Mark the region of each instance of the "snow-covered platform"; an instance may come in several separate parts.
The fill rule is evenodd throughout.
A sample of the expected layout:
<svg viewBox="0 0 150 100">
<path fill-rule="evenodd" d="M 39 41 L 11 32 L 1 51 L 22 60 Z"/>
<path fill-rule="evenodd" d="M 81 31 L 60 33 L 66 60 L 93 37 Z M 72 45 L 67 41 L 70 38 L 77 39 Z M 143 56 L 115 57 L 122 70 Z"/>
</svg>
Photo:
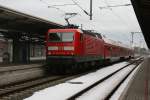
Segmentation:
<svg viewBox="0 0 150 100">
<path fill-rule="evenodd" d="M 150 57 L 149 57 L 145 59 L 141 67 L 137 73 L 136 74 L 133 80 L 131 81 L 129 86 L 126 90 L 126 91 L 120 100 L 150 100 Z"/>
<path fill-rule="evenodd" d="M 114 92 L 110 98 L 109 96 L 109 100 L 149 100 L 148 96 L 150 95 L 149 93 L 150 87 L 149 80 L 150 82 L 150 77 L 147 77 L 150 75 L 149 70 L 150 72 L 149 64 L 148 64 L 150 61 L 150 56 L 149 58 L 145 58 L 145 60 L 140 64 L 136 67 L 136 65 L 135 63 L 128 66 L 124 68 L 112 76 L 107 79 L 103 81 L 93 88 L 89 90 L 85 93 L 76 98 L 78 100 L 108 100 L 103 98 L 107 98 L 110 94 L 116 87 L 118 83 L 119 84 L 126 76 L 131 70 L 135 68 L 135 69 Z M 69 98 L 90 86 L 96 82 L 103 79 L 117 70 L 129 64 L 129 62 L 125 61 L 119 63 L 102 68 L 98 70 L 79 77 L 51 87 L 35 92 L 32 96 L 25 99 L 23 100 L 51 100 L 49 99 L 58 100 L 73 100 Z"/>
<path fill-rule="evenodd" d="M 68 98 L 69 98 L 95 83 L 96 82 L 103 79 L 109 75 L 113 73 L 119 69 L 129 64 L 130 63 L 125 61 L 116 64 L 105 67 L 93 72 L 87 74 L 71 80 L 69 80 L 63 83 L 59 84 L 55 86 L 50 87 L 36 92 L 30 97 L 25 99 L 26 100 L 50 100 L 52 97 L 53 99 L 54 100 L 68 100 Z M 129 72 L 135 67 L 135 65 L 131 65 L 118 72 L 112 77 L 111 77 L 106 80 L 102 82 L 97 86 L 89 91 L 78 98 L 76 99 L 81 100 L 104 100 L 109 94 L 116 86 L 122 79 L 122 77 L 125 77 L 128 73 Z M 120 93 L 117 92 L 116 95 L 112 98 L 116 98 L 114 99 L 109 99 L 112 100 L 119 100 L 117 99 L 116 99 L 122 92 Z M 124 84 L 123 86 L 125 86 Z M 121 89 L 123 89 L 122 87 Z M 118 91 L 120 92 L 120 90 Z M 71 100 L 70 98 L 69 100 Z"/>
</svg>

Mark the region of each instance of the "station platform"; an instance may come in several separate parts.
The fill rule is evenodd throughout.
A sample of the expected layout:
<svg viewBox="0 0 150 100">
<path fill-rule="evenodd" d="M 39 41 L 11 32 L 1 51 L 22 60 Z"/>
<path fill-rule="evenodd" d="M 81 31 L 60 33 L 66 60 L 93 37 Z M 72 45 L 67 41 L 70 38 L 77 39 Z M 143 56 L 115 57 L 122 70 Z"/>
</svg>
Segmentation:
<svg viewBox="0 0 150 100">
<path fill-rule="evenodd" d="M 145 59 L 137 73 L 135 75 L 124 95 L 120 100 L 150 100 L 150 57 L 149 57 L 145 58 Z"/>
<path fill-rule="evenodd" d="M 5 63 L 3 61 L 1 56 L 0 59 L 0 67 L 5 67 L 12 66 L 16 66 L 24 64 L 24 65 L 27 64 L 36 64 L 41 63 L 45 64 L 46 57 L 44 56 L 40 57 L 30 57 L 30 62 L 26 63 L 11 63 L 13 62 Z"/>
</svg>

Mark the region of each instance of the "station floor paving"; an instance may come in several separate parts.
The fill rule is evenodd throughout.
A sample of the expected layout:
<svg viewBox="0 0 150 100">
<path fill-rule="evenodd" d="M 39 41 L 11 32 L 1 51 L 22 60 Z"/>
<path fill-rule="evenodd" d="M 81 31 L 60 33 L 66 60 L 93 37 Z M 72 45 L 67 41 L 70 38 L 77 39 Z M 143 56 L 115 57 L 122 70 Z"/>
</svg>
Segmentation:
<svg viewBox="0 0 150 100">
<path fill-rule="evenodd" d="M 149 57 L 145 59 L 140 68 L 136 74 L 130 85 L 122 99 L 119 100 L 150 100 L 150 57 Z"/>
</svg>

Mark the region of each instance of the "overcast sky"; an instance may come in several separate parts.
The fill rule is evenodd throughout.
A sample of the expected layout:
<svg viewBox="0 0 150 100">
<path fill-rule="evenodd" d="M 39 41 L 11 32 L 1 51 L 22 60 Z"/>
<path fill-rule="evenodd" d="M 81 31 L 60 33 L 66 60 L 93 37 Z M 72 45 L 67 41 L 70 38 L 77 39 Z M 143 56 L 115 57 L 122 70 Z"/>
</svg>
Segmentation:
<svg viewBox="0 0 150 100">
<path fill-rule="evenodd" d="M 132 3 L 128 0 L 93 0 L 93 20 L 89 20 L 89 16 L 88 16 L 84 13 L 82 9 L 80 9 L 77 5 L 57 6 L 56 5 L 70 4 L 74 4 L 74 2 L 73 1 L 77 2 L 82 8 L 88 12 L 90 12 L 89 9 L 90 0 L 42 0 L 0 0 L 0 5 L 2 5 L 22 12 L 25 13 L 35 16 L 57 23 L 64 25 L 66 24 L 65 19 L 64 21 L 65 15 L 65 13 L 77 13 L 79 14 L 70 19 L 70 23 L 79 25 L 83 24 L 83 28 L 86 29 L 90 29 L 95 30 L 107 36 L 107 37 L 117 41 L 120 41 L 126 44 L 130 44 L 131 40 L 131 32 L 141 32 L 141 30 L 138 23 L 132 6 L 125 6 L 109 8 L 107 6 L 130 4 Z M 139 34 L 139 33 L 134 35 L 134 41 L 135 45 L 143 47 L 145 47 L 145 43 L 142 34 Z M 107 7 L 106 9 L 101 9 L 98 7 Z M 47 7 L 50 6 L 49 8 Z"/>
</svg>

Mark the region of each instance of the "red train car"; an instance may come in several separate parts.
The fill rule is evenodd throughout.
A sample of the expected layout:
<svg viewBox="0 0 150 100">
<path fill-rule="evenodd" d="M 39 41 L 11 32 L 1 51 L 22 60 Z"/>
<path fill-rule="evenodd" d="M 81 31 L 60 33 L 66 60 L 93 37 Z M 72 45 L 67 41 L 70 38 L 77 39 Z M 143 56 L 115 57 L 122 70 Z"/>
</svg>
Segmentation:
<svg viewBox="0 0 150 100">
<path fill-rule="evenodd" d="M 47 57 L 47 61 L 48 63 L 57 64 L 74 64 L 79 63 L 96 61 L 100 61 L 104 59 L 104 42 L 100 37 L 100 35 L 93 34 L 90 32 L 86 31 L 82 31 L 79 29 L 50 29 L 47 34 L 46 42 L 47 40 L 46 46 L 47 54 L 46 52 Z"/>
<path fill-rule="evenodd" d="M 103 38 L 104 42 L 104 47 L 105 45 L 104 50 L 105 48 L 104 52 L 105 50 L 104 55 L 105 53 L 105 59 L 111 61 L 116 61 L 120 59 L 130 58 L 134 56 L 134 52 L 132 48 L 128 46 L 123 44 L 109 39 Z"/>
<path fill-rule="evenodd" d="M 67 69 L 72 68 L 72 64 L 76 66 L 76 68 L 80 66 L 81 67 L 84 68 L 84 67 L 82 64 L 86 65 L 86 68 L 89 64 L 90 66 L 94 66 L 97 64 L 101 64 L 105 61 L 115 61 L 120 59 L 132 57 L 133 55 L 133 51 L 131 48 L 127 48 L 126 46 L 121 45 L 121 43 L 119 43 L 102 38 L 102 37 L 100 34 L 91 32 L 92 31 L 86 31 L 78 29 L 50 29 L 46 35 L 46 60 L 49 65 L 51 65 L 51 69 L 54 65 L 54 69 L 62 68 L 59 70 L 64 71 L 62 70 Z M 66 65 L 68 66 L 66 68 L 65 64 Z M 57 66 L 61 65 L 60 66 L 60 67 Z M 69 64 L 70 67 L 68 67 Z M 80 65 L 78 66 L 75 65 Z"/>
</svg>

